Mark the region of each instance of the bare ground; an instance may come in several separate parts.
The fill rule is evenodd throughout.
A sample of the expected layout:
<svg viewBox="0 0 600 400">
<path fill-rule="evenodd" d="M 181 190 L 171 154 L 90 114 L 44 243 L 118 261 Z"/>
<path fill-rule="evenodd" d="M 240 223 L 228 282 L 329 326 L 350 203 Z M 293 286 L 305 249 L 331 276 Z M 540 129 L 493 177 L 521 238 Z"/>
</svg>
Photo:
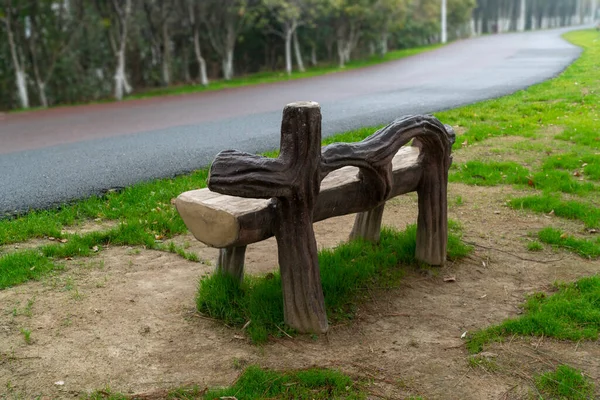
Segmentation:
<svg viewBox="0 0 600 400">
<path fill-rule="evenodd" d="M 374 291 L 371 302 L 360 307 L 356 320 L 333 328 L 327 335 L 317 338 L 275 339 L 261 347 L 250 344 L 239 331 L 197 315 L 194 300 L 199 277 L 212 271 L 212 263 L 194 263 L 169 253 L 133 248 L 113 247 L 92 258 L 70 260 L 65 270 L 48 278 L 0 291 L 0 398 L 69 398 L 108 387 L 121 393 L 141 393 L 190 384 L 209 387 L 232 384 L 244 365 L 255 364 L 276 369 L 316 366 L 337 368 L 354 376 L 370 379 L 370 397 L 400 399 L 410 395 L 421 395 L 428 399 L 526 399 L 532 393 L 531 376 L 564 362 L 581 369 L 598 384 L 600 377 L 600 347 L 597 342 L 575 343 L 536 338 L 516 338 L 489 347 L 484 355 L 490 359 L 491 369 L 472 365 L 460 335 L 517 315 L 526 294 L 549 289 L 555 280 L 571 280 L 597 273 L 600 263 L 549 249 L 537 254 L 525 251 L 528 234 L 550 224 L 581 234 L 582 225 L 548 216 L 512 210 L 504 205 L 509 196 L 520 194 L 507 187 L 481 188 L 452 184 L 449 192 L 450 216 L 464 226 L 464 240 L 476 244 L 473 254 L 460 262 L 448 264 L 437 273 L 410 272 L 399 289 Z M 416 195 L 407 195 L 389 202 L 383 223 L 400 229 L 416 220 Z M 350 215 L 316 224 L 316 236 L 321 247 L 331 247 L 346 239 L 354 219 Z M 249 247 L 247 254 L 247 273 L 265 273 L 277 266 L 275 241 L 271 240 Z M 187 236 L 174 239 L 206 260 L 214 260 L 217 253 Z M 23 329 L 30 330 L 31 344 L 26 343 Z M 444 283 L 444 276 L 456 276 L 456 282 Z"/>
</svg>

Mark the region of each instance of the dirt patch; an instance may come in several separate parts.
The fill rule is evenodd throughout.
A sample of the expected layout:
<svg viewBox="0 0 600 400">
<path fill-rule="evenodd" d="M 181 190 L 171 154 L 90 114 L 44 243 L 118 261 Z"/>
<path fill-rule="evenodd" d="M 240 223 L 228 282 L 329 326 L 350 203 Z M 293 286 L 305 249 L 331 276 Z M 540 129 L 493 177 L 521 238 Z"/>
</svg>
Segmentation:
<svg viewBox="0 0 600 400">
<path fill-rule="evenodd" d="M 196 315 L 194 301 L 198 278 L 212 271 L 212 263 L 192 263 L 170 253 L 114 246 L 94 257 L 70 261 L 64 271 L 42 280 L 0 291 L 0 389 L 27 398 L 42 395 L 61 399 L 107 387 L 125 393 L 136 393 L 190 384 L 213 386 L 232 384 L 244 365 L 253 364 L 274 368 L 333 367 L 373 381 L 369 389 L 373 398 L 380 396 L 396 399 L 419 394 L 429 399 L 476 399 L 525 398 L 532 374 L 564 362 L 579 368 L 598 382 L 600 375 L 600 347 L 595 343 L 562 343 L 545 339 L 516 339 L 508 343 L 490 346 L 499 368 L 492 372 L 471 365 L 460 335 L 516 315 L 526 294 L 548 289 L 554 280 L 571 280 L 596 273 L 600 264 L 547 248 L 538 254 L 525 251 L 528 233 L 550 224 L 572 230 L 582 229 L 579 224 L 544 215 L 527 213 L 505 207 L 506 198 L 520 193 L 508 187 L 481 188 L 455 184 L 449 186 L 450 216 L 464 226 L 465 240 L 475 244 L 475 252 L 462 262 L 452 263 L 434 273 L 413 271 L 398 289 L 373 291 L 372 301 L 359 308 L 356 320 L 332 328 L 329 334 L 318 338 L 277 339 L 259 348 L 240 338 L 238 331 Z M 416 220 L 417 196 L 408 194 L 388 202 L 383 223 L 401 229 Z M 352 215 L 317 223 L 315 229 L 320 247 L 331 247 L 346 239 L 353 221 Z M 277 266 L 275 241 L 270 240 L 247 248 L 247 272 L 255 274 L 272 270 Z M 210 261 L 216 259 L 216 250 L 204 247 L 188 235 L 174 241 Z M 456 283 L 445 283 L 442 278 L 447 275 L 456 276 Z M 26 331 L 30 331 L 30 345 L 24 340 Z"/>
</svg>

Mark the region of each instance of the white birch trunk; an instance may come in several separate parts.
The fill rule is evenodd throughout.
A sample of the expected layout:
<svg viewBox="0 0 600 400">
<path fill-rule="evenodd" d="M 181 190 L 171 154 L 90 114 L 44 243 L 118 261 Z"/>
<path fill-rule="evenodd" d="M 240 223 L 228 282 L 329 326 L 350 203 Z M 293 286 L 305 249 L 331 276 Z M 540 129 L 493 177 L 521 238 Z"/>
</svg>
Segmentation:
<svg viewBox="0 0 600 400">
<path fill-rule="evenodd" d="M 591 9 L 591 21 L 593 24 L 596 20 L 597 14 L 597 0 L 592 0 Z"/>
<path fill-rule="evenodd" d="M 194 2 L 191 0 L 188 4 L 188 10 L 190 22 L 192 26 L 193 30 L 193 39 L 195 56 L 199 66 L 200 83 L 204 86 L 208 86 L 209 82 L 207 75 L 206 67 L 206 63 L 201 51 L 200 42 L 200 37 L 199 30 L 198 26 L 196 22 L 196 16 L 194 6 Z"/>
<path fill-rule="evenodd" d="M 517 25 L 517 32 L 521 32 L 525 31 L 526 21 L 526 0 L 520 0 L 520 10 L 519 17 Z"/>
<path fill-rule="evenodd" d="M 447 0 L 442 0 L 441 9 L 441 43 L 443 44 L 447 43 Z"/>
<path fill-rule="evenodd" d="M 21 108 L 25 109 L 29 108 L 29 101 L 26 80 L 26 74 L 24 70 L 19 68 L 19 69 L 15 68 L 15 71 L 17 87 Z"/>
<path fill-rule="evenodd" d="M 382 33 L 380 41 L 380 53 L 383 57 L 384 56 L 388 53 L 388 39 L 389 35 L 386 31 L 385 33 Z"/>
<path fill-rule="evenodd" d="M 170 85 L 171 80 L 170 69 L 170 38 L 168 32 L 168 26 L 167 21 L 163 21 L 162 32 L 163 40 L 162 38 L 163 44 L 162 65 L 162 69 L 163 81 L 166 86 Z"/>
<path fill-rule="evenodd" d="M 115 98 L 120 101 L 123 97 L 123 92 L 127 93 L 127 94 L 131 92 L 131 87 L 128 82 L 125 73 L 125 56 L 127 39 L 128 25 L 128 20 L 131 10 L 131 0 L 127 0 L 125 6 L 124 15 L 120 15 L 121 21 L 122 31 L 121 31 L 119 47 L 117 55 L 117 65 L 115 73 Z"/>
<path fill-rule="evenodd" d="M 345 67 L 345 62 L 346 60 L 344 50 L 344 41 L 338 38 L 337 43 L 337 49 L 339 61 L 339 65 L 340 69 Z"/>
<path fill-rule="evenodd" d="M 233 48 L 226 49 L 224 60 L 223 58 L 222 62 L 223 74 L 225 80 L 231 80 L 233 76 L 233 52 L 234 52 Z"/>
<path fill-rule="evenodd" d="M 298 66 L 298 70 L 301 72 L 305 72 L 305 69 L 300 48 L 298 39 L 297 30 L 295 30 L 293 34 L 293 39 L 292 37 L 294 49 L 295 54 L 296 62 Z"/>
<path fill-rule="evenodd" d="M 292 57 L 291 53 L 292 39 L 292 32 L 291 28 L 287 28 L 284 35 L 285 45 L 285 59 L 286 71 L 287 75 L 291 75 L 292 73 Z"/>
<path fill-rule="evenodd" d="M 199 33 L 197 29 L 195 29 L 194 34 L 194 48 L 196 59 L 199 65 L 200 82 L 203 86 L 207 86 L 209 83 L 208 76 L 207 78 L 206 64 L 205 60 L 202 54 L 200 46 Z"/>
<path fill-rule="evenodd" d="M 15 72 L 15 76 L 20 105 L 24 109 L 29 109 L 29 101 L 24 64 L 20 62 L 19 57 L 18 50 L 15 43 L 10 22 L 10 10 L 9 8 L 5 18 L 5 22 L 11 55 Z"/>
<path fill-rule="evenodd" d="M 473 36 L 477 36 L 477 31 L 476 22 L 475 18 L 471 18 L 470 23 L 470 35 Z"/>
<path fill-rule="evenodd" d="M 127 86 L 125 75 L 125 53 L 124 48 L 119 51 L 117 58 L 117 66 L 114 79 L 115 79 L 115 96 L 116 100 L 122 100 L 124 93 L 124 91 L 127 92 L 126 86 Z"/>
<path fill-rule="evenodd" d="M 311 64 L 312 66 L 316 66 L 317 64 L 317 58 L 316 49 L 316 45 L 313 45 L 311 49 Z"/>
<path fill-rule="evenodd" d="M 40 103 L 43 108 L 47 108 L 48 107 L 48 103 L 45 91 L 45 86 L 46 86 L 45 82 L 39 81 L 37 83 L 39 94 Z"/>
</svg>

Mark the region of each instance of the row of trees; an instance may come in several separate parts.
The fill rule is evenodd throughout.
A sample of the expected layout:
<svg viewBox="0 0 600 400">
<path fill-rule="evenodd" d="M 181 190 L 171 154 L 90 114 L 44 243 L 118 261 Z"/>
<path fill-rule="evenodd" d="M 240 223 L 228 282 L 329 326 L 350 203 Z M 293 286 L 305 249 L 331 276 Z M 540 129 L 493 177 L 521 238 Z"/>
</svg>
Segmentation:
<svg viewBox="0 0 600 400">
<path fill-rule="evenodd" d="M 303 71 L 307 62 L 313 65 L 336 62 L 342 67 L 353 58 L 383 55 L 389 50 L 435 43 L 440 40 L 440 17 L 442 0 L 0 0 L 4 2 L 0 10 L 0 110 L 90 101 L 113 96 L 118 99 L 133 91 L 181 83 L 209 85 L 212 79 L 231 79 L 236 75 L 284 69 L 290 75 L 294 69 Z M 449 39 L 490 32 L 543 28 L 583 22 L 594 14 L 596 0 L 446 0 Z"/>
</svg>

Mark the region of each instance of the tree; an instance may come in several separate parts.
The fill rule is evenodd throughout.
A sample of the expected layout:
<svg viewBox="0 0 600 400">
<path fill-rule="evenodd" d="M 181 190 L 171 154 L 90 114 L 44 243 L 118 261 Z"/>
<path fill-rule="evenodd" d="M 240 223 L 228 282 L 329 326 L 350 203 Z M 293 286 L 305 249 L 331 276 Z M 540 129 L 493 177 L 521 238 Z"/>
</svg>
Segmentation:
<svg viewBox="0 0 600 400">
<path fill-rule="evenodd" d="M 202 54 L 200 42 L 200 19 L 201 21 L 200 12 L 200 2 L 203 0 L 183 0 L 184 11 L 187 11 L 188 19 L 192 33 L 194 53 L 199 66 L 199 71 L 200 83 L 206 87 L 209 83 L 206 67 L 206 62 Z"/>
<path fill-rule="evenodd" d="M 126 75 L 126 52 L 130 19 L 132 12 L 133 4 L 133 0 L 112 0 L 110 4 L 105 0 L 96 0 L 95 4 L 102 17 L 102 23 L 106 30 L 109 42 L 116 60 L 116 64 L 114 78 L 115 82 L 114 89 L 114 99 L 121 100 L 124 94 L 129 94 L 132 90 Z"/>
<path fill-rule="evenodd" d="M 204 0 L 202 3 L 203 7 L 201 14 L 202 19 L 206 27 L 209 38 L 213 48 L 221 59 L 224 80 L 230 80 L 233 76 L 233 71 L 234 51 L 239 35 L 245 30 L 252 19 L 252 8 L 256 5 L 249 0 Z"/>
<path fill-rule="evenodd" d="M 14 7 L 11 0 L 5 0 L 5 7 L 4 11 L 0 16 L 0 21 L 4 23 L 5 28 L 7 35 L 15 75 L 19 98 L 21 108 L 25 109 L 29 108 L 29 99 L 26 80 L 27 77 L 25 67 L 25 63 L 22 46 L 19 45 L 19 40 L 22 36 L 21 32 L 24 32 L 24 27 L 18 24 L 16 17 L 20 16 L 22 9 L 21 7 Z"/>
<path fill-rule="evenodd" d="M 46 92 L 47 85 L 53 74 L 58 60 L 67 50 L 72 43 L 82 22 L 81 8 L 77 2 L 66 3 L 49 0 L 40 0 L 31 3 L 29 18 L 29 36 L 28 41 L 31 61 L 41 106 L 48 107 L 48 102 Z"/>
</svg>

